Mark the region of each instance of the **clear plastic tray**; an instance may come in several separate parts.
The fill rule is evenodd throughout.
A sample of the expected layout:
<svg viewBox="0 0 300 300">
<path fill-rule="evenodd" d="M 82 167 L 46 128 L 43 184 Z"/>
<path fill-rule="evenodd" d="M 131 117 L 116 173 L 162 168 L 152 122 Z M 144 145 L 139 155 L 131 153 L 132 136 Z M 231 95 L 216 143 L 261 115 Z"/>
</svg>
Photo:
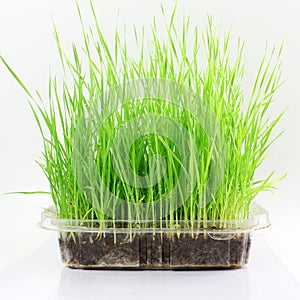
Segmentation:
<svg viewBox="0 0 300 300">
<path fill-rule="evenodd" d="M 146 221 L 130 222 L 122 220 L 118 221 L 74 220 L 59 219 L 55 217 L 54 206 L 44 210 L 39 224 L 41 228 L 58 231 L 58 235 L 62 261 L 72 268 L 103 269 L 208 269 L 239 268 L 245 265 L 248 261 L 251 238 L 251 232 L 270 226 L 269 217 L 267 211 L 258 205 L 253 203 L 247 219 L 237 220 L 212 220 L 203 222 L 191 221 L 180 221 L 170 228 L 170 224 L 159 221 Z"/>
</svg>

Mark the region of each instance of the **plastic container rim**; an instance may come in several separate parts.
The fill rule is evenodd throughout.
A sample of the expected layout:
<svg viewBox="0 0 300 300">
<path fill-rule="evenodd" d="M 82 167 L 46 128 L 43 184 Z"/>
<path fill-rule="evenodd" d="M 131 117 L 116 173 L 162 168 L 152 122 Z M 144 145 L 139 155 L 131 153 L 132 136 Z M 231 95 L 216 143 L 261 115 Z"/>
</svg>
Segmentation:
<svg viewBox="0 0 300 300">
<path fill-rule="evenodd" d="M 262 207 L 256 203 L 253 203 L 250 208 L 248 218 L 235 220 L 208 220 L 204 221 L 190 220 L 174 221 L 174 225 L 170 227 L 170 221 L 150 220 L 87 220 L 65 219 L 56 218 L 55 207 L 51 206 L 43 210 L 38 226 L 43 229 L 61 232 L 76 232 L 105 233 L 111 232 L 116 233 L 126 233 L 130 232 L 141 233 L 153 232 L 157 233 L 188 232 L 201 233 L 205 232 L 210 233 L 241 233 L 250 232 L 268 227 L 270 226 L 270 222 L 268 212 Z M 128 226 L 120 226 L 120 224 L 128 224 Z M 155 224 L 160 225 L 156 227 L 152 226 Z"/>
</svg>

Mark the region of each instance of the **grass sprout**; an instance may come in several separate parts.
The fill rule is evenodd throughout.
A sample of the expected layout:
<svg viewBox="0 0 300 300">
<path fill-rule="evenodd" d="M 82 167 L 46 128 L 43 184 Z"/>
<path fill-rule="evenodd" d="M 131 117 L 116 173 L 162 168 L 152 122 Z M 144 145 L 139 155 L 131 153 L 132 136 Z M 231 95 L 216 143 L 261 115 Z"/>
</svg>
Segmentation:
<svg viewBox="0 0 300 300">
<path fill-rule="evenodd" d="M 267 151 L 278 136 L 273 137 L 272 133 L 283 114 L 270 121 L 267 117 L 268 109 L 281 83 L 280 56 L 282 47 L 264 56 L 259 66 L 250 97 L 246 98 L 241 87 L 244 74 L 243 43 L 239 43 L 232 56 L 230 32 L 222 35 L 214 28 L 212 18 L 208 18 L 206 27 L 202 32 L 197 28 L 190 29 L 189 18 L 185 18 L 181 28 L 176 27 L 174 21 L 176 6 L 169 19 L 162 10 L 165 21 L 165 38 L 160 38 L 155 19 L 152 25 L 152 37 L 145 41 L 144 30 L 134 29 L 133 33 L 136 40 L 139 57 L 131 56 L 126 46 L 126 37 L 122 39 L 116 28 L 114 44 L 109 44 L 103 34 L 92 4 L 93 28 L 85 28 L 83 17 L 78 6 L 84 45 L 83 50 L 73 43 L 71 57 L 67 56 L 61 45 L 58 30 L 54 27 L 54 34 L 62 67 L 66 76 L 72 79 L 59 81 L 53 75 L 49 80 L 49 95 L 45 98 L 38 93 L 33 96 L 1 56 L 2 61 L 27 94 L 32 111 L 41 133 L 44 146 L 40 165 L 49 182 L 51 195 L 55 205 L 57 216 L 62 219 L 103 220 L 115 219 L 97 208 L 96 202 L 101 206 L 111 206 L 110 200 L 97 188 L 97 180 L 94 173 L 82 175 L 96 181 L 88 187 L 82 188 L 73 159 L 75 135 L 81 137 L 75 143 L 87 151 L 91 159 L 85 161 L 85 171 L 96 170 L 102 181 L 112 194 L 131 203 L 149 203 L 150 216 L 147 211 L 133 211 L 123 216 L 130 221 L 149 219 L 164 221 L 173 226 L 182 221 L 233 220 L 246 218 L 251 204 L 256 195 L 262 191 L 271 190 L 280 179 L 274 179 L 273 173 L 261 180 L 255 179 L 255 173 L 267 156 Z M 212 163 L 212 148 L 203 127 L 194 116 L 183 108 L 159 99 L 129 102 L 111 113 L 98 129 L 86 122 L 85 132 L 78 133 L 79 124 L 89 109 L 92 101 L 107 90 L 125 82 L 144 78 L 159 78 L 186 85 L 205 100 L 217 118 L 225 141 L 225 167 L 222 180 L 216 193 L 209 199 L 204 199 Z M 167 116 L 183 127 L 193 139 L 197 152 L 190 156 L 187 164 L 194 166 L 196 160 L 200 161 L 190 176 L 195 185 L 187 201 L 175 210 L 170 202 L 168 213 L 163 216 L 161 211 L 154 213 L 150 208 L 158 200 L 171 193 L 181 174 L 190 170 L 182 168 L 180 152 L 174 141 L 161 134 L 143 134 L 129 146 L 125 138 L 122 145 L 128 147 L 128 163 L 135 175 L 130 180 L 147 176 L 150 186 L 146 188 L 124 182 L 120 177 L 129 175 L 119 162 L 123 157 L 117 157 L 114 165 L 112 157 L 112 144 L 118 133 L 130 119 L 138 119 L 151 114 Z M 164 159 L 157 162 L 155 172 L 151 172 L 153 157 L 157 160 L 157 155 Z M 101 104 L 103 109 L 111 103 L 103 100 Z M 85 136 L 92 136 L 93 142 L 88 144 Z M 154 226 L 164 226 L 159 222 Z M 110 209 L 114 214 L 114 205 Z"/>
</svg>

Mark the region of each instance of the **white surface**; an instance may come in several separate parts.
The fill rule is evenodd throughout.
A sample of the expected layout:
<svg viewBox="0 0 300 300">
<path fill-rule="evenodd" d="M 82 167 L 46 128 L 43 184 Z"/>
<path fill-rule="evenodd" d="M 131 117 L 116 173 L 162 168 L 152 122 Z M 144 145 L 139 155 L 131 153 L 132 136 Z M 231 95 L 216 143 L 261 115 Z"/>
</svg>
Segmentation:
<svg viewBox="0 0 300 300">
<path fill-rule="evenodd" d="M 251 1 L 229 0 L 198 0 L 178 0 L 178 15 L 182 14 L 184 1 L 186 13 L 191 14 L 192 23 L 204 24 L 207 13 L 211 14 L 218 27 L 222 22 L 224 30 L 231 27 L 233 39 L 239 36 L 245 41 L 246 58 L 245 85 L 247 89 L 264 51 L 266 39 L 270 46 L 280 43 L 285 38 L 285 45 L 282 58 L 283 78 L 287 81 L 278 93 L 270 113 L 270 118 L 288 105 L 289 110 L 278 126 L 278 131 L 284 130 L 285 134 L 273 145 L 270 152 L 273 156 L 266 163 L 258 175 L 266 174 L 269 170 L 277 170 L 278 177 L 287 171 L 288 175 L 275 194 L 261 194 L 257 200 L 269 210 L 273 226 L 265 233 L 271 247 L 300 283 L 299 237 L 300 227 L 299 217 L 300 207 L 299 195 L 300 143 L 299 129 L 300 125 L 299 74 L 300 66 L 300 2 L 296 0 L 255 0 Z M 36 228 L 41 208 L 51 203 L 47 197 L 14 195 L 4 196 L 3 193 L 13 191 L 48 190 L 48 185 L 43 174 L 34 162 L 34 155 L 40 155 L 42 148 L 38 131 L 24 94 L 5 68 L 0 63 L 0 242 L 0 269 L 6 267 L 34 249 L 45 240 L 48 234 Z M 70 51 L 72 41 L 81 41 L 79 25 L 74 0 L 29 0 L 25 1 L 13 0 L 0 0 L 0 52 L 11 65 L 28 86 L 30 90 L 39 90 L 43 95 L 47 95 L 47 83 L 50 65 L 52 73 L 59 73 L 59 61 L 52 33 L 52 16 L 57 25 L 65 48 Z M 110 37 L 115 27 L 116 21 L 122 28 L 123 20 L 127 23 L 127 33 L 132 23 L 136 23 L 138 27 L 151 21 L 153 14 L 160 15 L 160 2 L 164 3 L 167 13 L 173 5 L 174 1 L 166 0 L 161 1 L 157 0 L 113 0 L 109 1 L 93 1 L 105 34 Z M 89 16 L 88 1 L 78 0 L 82 7 L 84 16 Z"/>
<path fill-rule="evenodd" d="M 262 236 L 256 236 L 251 251 L 250 261 L 247 267 L 238 270 L 206 271 L 99 271 L 73 270 L 63 266 L 60 262 L 58 256 L 56 236 L 52 234 L 48 241 L 36 252 L 0 273 L 0 298 L 5 300 L 14 299 L 52 299 L 68 299 L 72 300 L 81 299 L 108 299 L 112 300 L 129 299 L 157 300 L 162 299 L 210 299 L 253 300 L 284 299 L 295 300 L 300 298 L 300 287 L 267 245 Z"/>
</svg>

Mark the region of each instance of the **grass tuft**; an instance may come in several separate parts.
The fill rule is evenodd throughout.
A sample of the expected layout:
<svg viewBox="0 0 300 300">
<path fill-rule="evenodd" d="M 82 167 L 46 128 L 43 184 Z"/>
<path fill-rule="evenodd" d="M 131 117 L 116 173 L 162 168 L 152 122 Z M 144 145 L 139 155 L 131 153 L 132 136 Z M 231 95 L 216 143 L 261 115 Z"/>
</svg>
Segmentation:
<svg viewBox="0 0 300 300">
<path fill-rule="evenodd" d="M 54 35 L 63 69 L 72 79 L 71 83 L 66 80 L 58 83 L 55 77 L 49 78 L 49 97 L 47 101 L 38 94 L 34 97 L 1 56 L 2 61 L 27 94 L 32 111 L 40 130 L 44 144 L 43 158 L 39 163 L 49 181 L 51 193 L 58 217 L 64 219 L 101 220 L 115 218 L 96 208 L 110 206 L 113 215 L 115 206 L 99 187 L 98 176 L 113 195 L 132 203 L 149 204 L 146 211 L 130 211 L 124 215 L 129 221 L 146 219 L 165 220 L 174 225 L 180 221 L 224 220 L 246 218 L 251 203 L 258 193 L 272 189 L 281 178 L 275 180 L 272 173 L 264 179 L 255 179 L 255 172 L 265 160 L 269 147 L 278 138 L 271 135 L 282 114 L 272 120 L 267 119 L 267 113 L 276 92 L 281 85 L 280 56 L 283 47 L 265 55 L 260 64 L 253 86 L 251 97 L 246 99 L 242 89 L 242 80 L 244 75 L 243 52 L 243 43 L 239 42 L 234 57 L 230 48 L 230 32 L 222 35 L 214 30 L 212 18 L 208 17 L 207 28 L 202 32 L 197 28 L 193 29 L 193 42 L 190 38 L 189 18 L 184 19 L 182 28 L 178 29 L 174 23 L 176 6 L 168 21 L 164 14 L 166 38 L 160 39 L 157 33 L 156 20 L 152 25 L 152 37 L 147 44 L 143 30 L 134 29 L 134 35 L 139 51 L 139 57 L 131 57 L 127 49 L 126 40 L 122 41 L 116 28 L 114 45 L 109 45 L 102 32 L 95 10 L 91 4 L 95 27 L 86 29 L 79 6 L 78 10 L 85 49 L 79 51 L 77 45 L 72 44 L 73 56 L 68 58 L 61 46 L 58 30 L 54 27 Z M 203 98 L 217 118 L 225 143 L 225 170 L 218 189 L 212 196 L 204 194 L 209 183 L 209 175 L 214 160 L 213 148 L 200 122 L 184 108 L 159 99 L 147 99 L 131 101 L 111 113 L 102 123 L 101 128 L 96 128 L 93 122 L 82 123 L 87 112 L 97 118 L 102 116 L 90 110 L 94 99 L 122 82 L 145 78 L 158 78 L 185 85 Z M 122 139 L 122 147 L 128 147 L 128 162 L 134 176 L 130 178 L 128 171 L 122 164 L 123 152 L 117 152 L 115 165 L 113 161 L 112 144 L 118 134 L 132 118 L 142 120 L 142 116 L 152 114 L 167 116 L 184 128 L 172 133 L 182 144 L 187 143 L 179 137 L 181 131 L 186 130 L 197 148 L 188 159 L 188 169 L 182 165 L 180 150 L 171 139 L 162 134 L 143 134 L 130 145 L 126 139 Z M 178 182 L 181 172 L 190 173 L 190 181 L 194 183 L 189 199 L 176 209 L 170 204 L 166 215 L 162 210 L 154 211 L 151 207 L 158 200 L 170 194 Z M 74 164 L 74 152 L 79 151 L 83 158 L 79 167 Z M 139 187 L 137 181 L 147 177 L 149 187 Z M 101 111 L 108 110 L 111 103 L 101 99 Z M 82 180 L 86 180 L 89 184 L 83 187 Z M 205 67 L 201 62 L 205 55 L 206 59 Z M 179 198 L 183 191 L 178 189 Z M 158 160 L 156 166 L 153 157 Z"/>
</svg>

